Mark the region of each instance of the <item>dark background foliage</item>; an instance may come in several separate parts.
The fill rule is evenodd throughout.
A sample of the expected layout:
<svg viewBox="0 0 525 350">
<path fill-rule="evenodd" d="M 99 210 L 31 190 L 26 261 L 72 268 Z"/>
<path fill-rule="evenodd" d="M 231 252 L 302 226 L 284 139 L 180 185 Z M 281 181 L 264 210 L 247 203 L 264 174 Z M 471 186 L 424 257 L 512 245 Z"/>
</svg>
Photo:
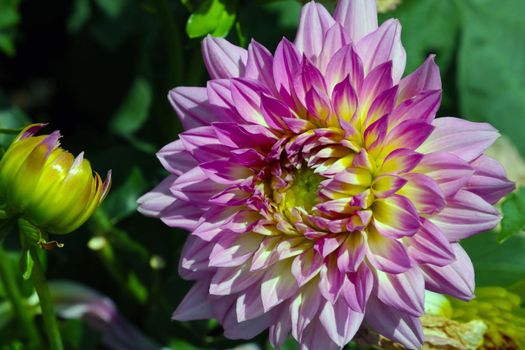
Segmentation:
<svg viewBox="0 0 525 350">
<path fill-rule="evenodd" d="M 64 136 L 62 144 L 75 153 L 84 151 L 99 173 L 113 168 L 114 182 L 110 196 L 91 221 L 73 234 L 59 238 L 66 247 L 49 252 L 49 278 L 70 279 L 89 286 L 111 297 L 124 315 L 157 343 L 176 349 L 225 349 L 238 344 L 222 338 L 220 327 L 213 321 L 186 323 L 171 322 L 169 316 L 190 286 L 177 275 L 178 257 L 187 233 L 165 227 L 159 220 L 145 218 L 135 212 L 137 198 L 163 179 L 166 174 L 155 157 L 157 149 L 176 138 L 181 126 L 166 97 L 168 90 L 179 85 L 204 85 L 207 77 L 200 54 L 200 41 L 206 33 L 225 37 L 245 47 L 252 37 L 273 50 L 282 36 L 293 39 L 302 2 L 291 0 L 264 1 L 260 0 L 0 0 L 0 128 L 18 127 L 32 121 L 51 123 L 47 130 L 60 129 Z M 408 55 L 407 73 L 413 71 L 429 53 L 436 53 L 444 84 L 444 98 L 440 115 L 462 116 L 475 121 L 489 121 L 510 138 L 521 152 L 525 152 L 523 120 L 525 116 L 525 3 L 521 0 L 404 0 L 397 10 L 381 15 L 381 20 L 392 17 L 400 18 L 403 28 L 403 39 Z M 525 239 L 519 235 L 498 246 L 495 234 L 489 233 L 465 242 L 476 265 L 479 284 L 509 285 L 525 278 Z M 98 334 L 79 322 L 63 322 L 68 346 L 73 349 L 100 349 Z M 0 347 L 14 348 L 17 331 L 9 323 L 0 330 Z M 518 196 L 509 206 L 520 215 L 525 204 Z M 511 223 L 513 232 L 521 231 L 525 223 L 520 217 Z M 9 249 L 16 250 L 17 240 L 14 235 L 5 242 Z M 10 138 L 0 135 L 2 146 L 7 147 Z M 263 347 L 268 346 L 263 335 L 257 342 Z M 332 9 L 335 1 L 322 1 Z"/>
</svg>

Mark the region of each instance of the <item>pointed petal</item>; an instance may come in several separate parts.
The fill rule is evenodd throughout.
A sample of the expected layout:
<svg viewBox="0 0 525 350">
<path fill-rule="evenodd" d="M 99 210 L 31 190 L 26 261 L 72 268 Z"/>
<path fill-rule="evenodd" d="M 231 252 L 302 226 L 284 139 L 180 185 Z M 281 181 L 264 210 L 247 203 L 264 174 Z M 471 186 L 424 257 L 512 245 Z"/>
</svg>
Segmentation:
<svg viewBox="0 0 525 350">
<path fill-rule="evenodd" d="M 439 228 L 427 219 L 422 219 L 423 224 L 418 232 L 413 236 L 409 238 L 410 245 L 408 251 L 410 257 L 419 263 L 425 263 L 440 266 L 444 266 L 450 264 L 456 260 L 452 246 Z"/>
<path fill-rule="evenodd" d="M 403 178 L 408 182 L 399 190 L 398 194 L 402 195 L 410 199 L 418 213 L 431 215 L 438 212 L 445 207 L 446 203 L 444 194 L 437 183 L 437 182 L 428 176 L 416 173 L 404 174 Z"/>
<path fill-rule="evenodd" d="M 484 155 L 482 155 L 471 163 L 471 165 L 475 171 L 473 175 L 468 182 L 465 189 L 478 195 L 489 203 L 494 204 L 496 203 L 507 194 L 513 191 L 515 187 L 514 183 L 507 179 L 505 170 L 497 160 Z"/>
<path fill-rule="evenodd" d="M 429 55 L 428 57 L 422 65 L 412 73 L 402 79 L 399 84 L 399 90 L 398 101 L 400 102 L 413 97 L 425 91 L 434 90 L 442 90 L 439 68 L 434 61 L 436 55 Z"/>
<path fill-rule="evenodd" d="M 380 301 L 389 306 L 394 308 L 403 313 L 418 317 L 424 313 L 424 299 L 425 283 L 422 272 L 417 266 L 402 273 L 396 274 L 391 274 L 380 271 L 376 271 L 377 285 L 377 296 Z"/>
<path fill-rule="evenodd" d="M 421 323 L 418 317 L 411 316 L 386 305 L 374 297 L 371 297 L 366 310 L 365 319 L 375 331 L 396 342 L 400 343 L 408 349 L 420 349 L 423 342 L 423 331 Z"/>
<path fill-rule="evenodd" d="M 275 91 L 275 84 L 273 76 L 273 56 L 264 46 L 253 39 L 248 47 L 248 56 L 245 77 L 257 80 L 262 83 L 270 91 Z"/>
<path fill-rule="evenodd" d="M 344 301 L 341 298 L 333 304 L 330 302 L 326 301 L 320 312 L 319 319 L 329 336 L 338 346 L 343 347 L 351 340 L 359 328 L 364 317 L 364 313 L 357 312 L 348 307 Z"/>
<path fill-rule="evenodd" d="M 334 55 L 344 46 L 349 43 L 350 40 L 346 33 L 344 29 L 339 23 L 335 23 L 326 33 L 323 42 L 323 48 L 317 62 L 317 65 L 321 71 L 321 72 L 325 73 L 328 64 Z"/>
<path fill-rule="evenodd" d="M 433 123 L 435 129 L 428 139 L 419 147 L 418 152 L 427 153 L 438 151 L 452 153 L 467 161 L 472 161 L 480 155 L 499 137 L 499 133 L 489 123 L 478 123 L 450 117 L 436 118 Z"/>
<path fill-rule="evenodd" d="M 406 53 L 401 42 L 401 26 L 398 20 L 391 19 L 386 21 L 375 31 L 369 34 L 357 43 L 356 49 L 359 55 L 363 60 L 365 72 L 370 72 L 376 67 L 388 61 L 392 61 L 392 78 L 395 83 L 399 82 L 405 69 L 406 59 Z"/>
<path fill-rule="evenodd" d="M 297 33 L 295 40 L 295 45 L 300 53 L 304 53 L 308 59 L 312 60 L 315 62 L 323 47 L 323 41 L 326 33 L 335 23 L 335 21 L 323 5 L 312 2 L 308 2 L 302 8 Z"/>
<path fill-rule="evenodd" d="M 334 16 L 337 22 L 343 25 L 348 34 L 349 38 L 355 43 L 357 42 L 370 33 L 376 30 L 378 26 L 376 2 L 372 0 L 340 0 L 337 5 Z"/>
<path fill-rule="evenodd" d="M 299 286 L 301 287 L 307 283 L 319 273 L 323 264 L 323 259 L 321 255 L 317 253 L 314 249 L 309 249 L 304 252 L 296 257 L 293 262 L 291 270 Z"/>
<path fill-rule="evenodd" d="M 260 286 L 263 304 L 265 311 L 270 310 L 295 294 L 298 288 L 298 285 L 294 277 L 291 272 L 292 259 L 289 259 L 278 262 L 268 269 L 261 282 Z"/>
<path fill-rule="evenodd" d="M 212 310 L 208 298 L 208 291 L 209 281 L 205 279 L 194 284 L 194 285 L 186 295 L 172 315 L 172 320 L 182 321 L 199 320 L 213 318 Z"/>
<path fill-rule="evenodd" d="M 473 298 L 475 285 L 474 274 L 474 270 L 470 259 L 464 249 L 458 244 L 453 244 L 453 248 L 456 259 L 452 264 L 442 267 L 431 265 L 419 265 L 423 272 L 425 279 L 425 285 L 426 289 L 442 294 L 447 294 L 459 299 L 467 301 Z"/>
<path fill-rule="evenodd" d="M 178 87 L 169 92 L 168 97 L 171 103 L 178 115 L 185 129 L 189 129 L 197 127 L 209 125 L 213 122 L 217 121 L 217 119 L 210 107 L 208 103 L 208 97 L 206 88 L 196 87 Z"/>
<path fill-rule="evenodd" d="M 211 78 L 214 79 L 231 78 L 243 76 L 246 64 L 247 56 L 247 51 L 244 49 L 234 45 L 222 38 L 213 37 L 209 35 L 202 41 L 202 53 L 204 61 Z"/>
<path fill-rule="evenodd" d="M 404 245 L 396 240 L 383 237 L 376 231 L 373 228 L 369 227 L 369 231 L 367 237 L 367 257 L 372 265 L 377 269 L 389 273 L 400 273 L 409 269 L 412 264 Z"/>
<path fill-rule="evenodd" d="M 376 200 L 372 206 L 374 226 L 381 235 L 391 238 L 398 238 L 415 235 L 420 226 L 420 221 L 416 209 L 412 203 L 408 198 L 396 194 L 386 198 Z"/>
</svg>

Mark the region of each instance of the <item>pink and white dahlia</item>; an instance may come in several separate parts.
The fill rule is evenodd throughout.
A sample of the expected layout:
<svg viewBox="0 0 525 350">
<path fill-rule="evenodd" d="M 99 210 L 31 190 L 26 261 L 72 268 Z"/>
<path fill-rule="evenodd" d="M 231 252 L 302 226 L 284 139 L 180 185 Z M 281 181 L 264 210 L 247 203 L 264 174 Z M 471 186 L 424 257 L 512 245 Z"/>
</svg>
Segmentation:
<svg viewBox="0 0 525 350">
<path fill-rule="evenodd" d="M 514 187 L 498 162 L 482 154 L 499 135 L 492 126 L 449 117 L 434 119 L 442 98 L 439 71 L 432 55 L 416 71 L 402 79 L 406 57 L 400 38 L 400 23 L 390 19 L 378 27 L 375 0 L 341 0 L 333 18 L 322 5 L 312 2 L 303 7 L 295 43 L 282 39 L 273 55 L 254 40 L 246 50 L 221 39 L 209 37 L 203 41 L 203 56 L 211 78 L 206 87 L 178 87 L 168 95 L 186 130 L 157 154 L 170 175 L 159 186 L 140 199 L 140 212 L 163 220 L 167 225 L 192 231 L 180 258 L 180 275 L 196 283 L 173 315 L 178 320 L 217 318 L 228 338 L 251 338 L 268 328 L 272 345 L 279 347 L 291 333 L 304 350 L 339 349 L 349 342 L 363 323 L 385 336 L 412 349 L 419 348 L 423 340 L 419 316 L 423 314 L 424 290 L 448 294 L 461 299 L 471 299 L 474 287 L 473 265 L 457 241 L 495 227 L 501 218 L 493 205 Z"/>
</svg>

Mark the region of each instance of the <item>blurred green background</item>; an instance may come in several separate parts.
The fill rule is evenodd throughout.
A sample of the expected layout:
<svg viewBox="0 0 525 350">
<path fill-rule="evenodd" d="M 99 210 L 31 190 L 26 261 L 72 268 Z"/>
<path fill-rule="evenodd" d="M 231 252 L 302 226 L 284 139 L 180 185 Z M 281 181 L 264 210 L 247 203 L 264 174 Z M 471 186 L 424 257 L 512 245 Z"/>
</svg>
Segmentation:
<svg viewBox="0 0 525 350">
<path fill-rule="evenodd" d="M 83 151 L 100 173 L 113 169 L 114 180 L 112 192 L 94 218 L 76 233 L 59 238 L 66 246 L 48 253 L 49 278 L 70 279 L 94 288 L 115 301 L 121 313 L 156 343 L 174 349 L 227 349 L 242 344 L 222 338 L 220 327 L 213 321 L 182 323 L 170 322 L 170 315 L 191 285 L 177 277 L 178 254 L 188 233 L 165 227 L 159 220 L 147 219 L 135 212 L 137 198 L 163 179 L 166 174 L 154 154 L 160 147 L 176 138 L 181 126 L 166 97 L 168 90 L 179 85 L 203 86 L 208 77 L 200 55 L 200 40 L 208 33 L 226 38 L 245 47 L 252 36 L 273 51 L 283 35 L 293 40 L 302 2 L 293 0 L 54 0 L 0 0 L 0 128 L 15 128 L 32 121 L 51 123 L 48 129 L 61 129 L 64 146 L 75 153 Z M 399 18 L 403 26 L 402 36 L 408 57 L 407 73 L 413 71 L 429 53 L 436 53 L 444 84 L 443 104 L 439 115 L 459 116 L 472 120 L 490 122 L 512 141 L 521 153 L 525 155 L 525 0 L 403 0 L 395 10 L 380 15 L 381 21 L 391 17 Z M 488 233 L 464 242 L 476 265 L 478 284 L 509 286 L 525 278 L 525 237 L 519 234 L 498 245 L 496 233 Z M 62 322 L 68 349 L 101 349 L 101 335 L 81 322 Z M 525 225 L 525 195 L 517 195 L 507 206 L 507 211 L 517 213 L 505 225 L 510 234 L 520 232 Z M 19 336 L 14 322 L 0 322 L 0 349 L 16 349 Z M 253 342 L 262 349 L 270 349 L 263 334 Z M 17 238 L 7 238 L 6 247 L 14 252 L 17 248 Z M 5 149 L 10 137 L 0 136 L 0 143 Z M 336 1 L 322 1 L 330 9 Z M 291 341 L 285 349 L 295 349 Z"/>
</svg>

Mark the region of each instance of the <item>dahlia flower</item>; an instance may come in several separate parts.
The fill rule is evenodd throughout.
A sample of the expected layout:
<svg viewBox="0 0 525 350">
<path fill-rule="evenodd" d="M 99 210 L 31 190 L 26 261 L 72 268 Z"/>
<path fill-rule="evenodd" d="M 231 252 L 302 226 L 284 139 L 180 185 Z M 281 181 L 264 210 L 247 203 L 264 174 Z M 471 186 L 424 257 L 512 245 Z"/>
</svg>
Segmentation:
<svg viewBox="0 0 525 350">
<path fill-rule="evenodd" d="M 63 234 L 71 232 L 83 224 L 92 214 L 105 198 L 111 182 L 111 171 L 104 182 L 97 173 L 93 173 L 90 163 L 84 156 L 83 152 L 75 158 L 72 154 L 59 147 L 60 132 L 55 131 L 48 135 L 34 136 L 45 124 L 32 124 L 27 127 L 17 136 L 0 161 L 0 202 L 6 216 L 18 216 L 28 220 L 34 225 L 51 233 Z"/>
<path fill-rule="evenodd" d="M 402 79 L 406 57 L 400 38 L 400 23 L 390 19 L 378 27 L 375 0 L 348 0 L 339 2 L 333 16 L 321 5 L 311 1 L 303 7 L 295 43 L 283 38 L 273 54 L 254 40 L 246 50 L 219 38 L 207 37 L 203 43 L 203 57 L 211 78 L 206 87 L 177 87 L 168 95 L 185 128 L 177 140 L 161 149 L 157 156 L 171 175 L 139 200 L 141 213 L 162 219 L 167 225 L 191 231 L 180 260 L 180 275 L 196 283 L 172 316 L 178 320 L 217 318 L 228 338 L 251 338 L 268 328 L 271 344 L 279 348 L 291 333 L 303 350 L 339 349 L 349 342 L 363 322 L 377 332 L 412 349 L 420 347 L 423 340 L 419 318 L 424 312 L 424 290 L 449 294 L 461 299 L 471 299 L 474 286 L 472 263 L 457 241 L 497 226 L 501 216 L 492 205 L 514 188 L 498 162 L 482 154 L 499 135 L 491 125 L 447 117 L 434 119 L 442 95 L 438 68 L 432 55 L 416 71 Z"/>
</svg>

